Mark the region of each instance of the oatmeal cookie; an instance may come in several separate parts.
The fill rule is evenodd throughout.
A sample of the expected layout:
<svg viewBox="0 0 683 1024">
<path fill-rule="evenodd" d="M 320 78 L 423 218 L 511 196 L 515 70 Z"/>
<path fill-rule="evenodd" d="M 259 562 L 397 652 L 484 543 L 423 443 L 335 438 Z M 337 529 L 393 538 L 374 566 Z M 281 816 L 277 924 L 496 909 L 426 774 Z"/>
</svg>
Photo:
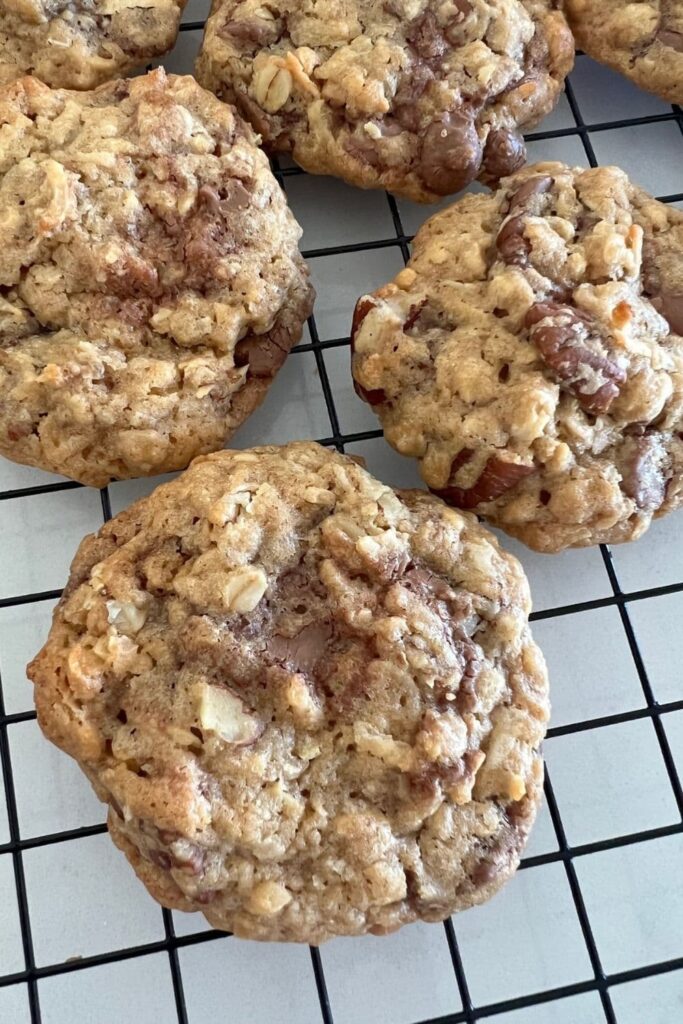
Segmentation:
<svg viewBox="0 0 683 1024">
<path fill-rule="evenodd" d="M 491 896 L 514 871 L 540 801 L 543 770 L 539 750 L 549 713 L 545 665 L 528 629 L 529 592 L 521 567 L 475 519 L 420 491 L 395 492 L 373 478 L 353 460 L 310 442 L 200 456 L 184 474 L 118 516 L 80 545 L 47 644 L 29 667 L 41 727 L 49 738 L 78 761 L 109 810 L 109 831 L 151 893 L 168 908 L 202 911 L 214 926 L 248 938 L 319 943 L 335 935 L 389 932 L 418 918 L 434 922 Z"/>
<path fill-rule="evenodd" d="M 520 129 L 534 124 L 553 108 L 573 61 L 574 43 L 563 16 L 552 0 L 277 0 L 264 6 L 259 0 L 214 0 L 196 72 L 201 83 L 237 105 L 273 152 L 290 152 L 300 165 L 311 172 L 336 175 L 359 187 L 383 188 L 417 201 L 430 202 L 460 189 L 476 178 L 491 182 L 521 167 L 526 157 Z"/>
<path fill-rule="evenodd" d="M 532 166 L 506 180 L 494 194 L 469 195 L 429 220 L 416 235 L 411 262 L 392 283 L 359 300 L 354 317 L 352 362 L 357 391 L 379 414 L 387 440 L 401 453 L 418 458 L 423 477 L 432 490 L 456 506 L 471 509 L 539 551 L 636 539 L 654 518 L 681 506 L 683 485 L 683 212 L 654 200 L 614 167 L 585 170 L 548 162 Z"/>
<path fill-rule="evenodd" d="M 630 3 L 623 0 L 565 0 L 565 10 L 578 44 L 592 57 L 627 76 L 641 87 L 675 103 L 683 103 L 683 0 L 636 0 Z"/>
<path fill-rule="evenodd" d="M 187 0 L 1 0 L 0 5 L 0 83 L 31 73 L 54 88 L 89 89 L 126 73 L 169 51 L 175 43 L 181 15 Z"/>
<path fill-rule="evenodd" d="M 0 452 L 11 459 L 60 473 L 96 487 L 116 479 L 185 468 L 196 454 L 217 449 L 264 397 L 271 380 L 298 337 L 313 300 L 308 274 L 297 247 L 301 232 L 248 124 L 189 77 L 167 76 L 160 69 L 144 77 L 110 83 L 90 92 L 54 91 L 31 77 L 0 89 Z"/>
</svg>

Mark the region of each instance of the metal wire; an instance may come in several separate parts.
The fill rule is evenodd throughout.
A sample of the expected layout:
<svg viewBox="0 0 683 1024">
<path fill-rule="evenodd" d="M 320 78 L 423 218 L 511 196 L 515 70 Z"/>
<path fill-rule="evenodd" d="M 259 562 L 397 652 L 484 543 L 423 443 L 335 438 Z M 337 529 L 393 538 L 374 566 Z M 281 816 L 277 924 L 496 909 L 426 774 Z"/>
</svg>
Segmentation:
<svg viewBox="0 0 683 1024">
<path fill-rule="evenodd" d="M 641 719 L 651 719 L 679 812 L 677 823 L 576 846 L 569 844 L 550 779 L 546 776 L 546 799 L 559 847 L 556 851 L 523 859 L 521 870 L 562 862 L 591 964 L 592 979 L 479 1006 L 472 1002 L 457 939 L 457 921 L 443 924 L 463 1010 L 417 1024 L 469 1024 L 505 1013 L 588 992 L 598 992 L 607 1024 L 617 1024 L 609 992 L 615 985 L 651 977 L 683 968 L 683 956 L 617 973 L 605 974 L 575 868 L 576 860 L 592 854 L 683 833 L 683 790 L 663 724 L 666 715 L 683 710 L 683 699 L 660 704 L 655 698 L 629 617 L 630 603 L 683 591 L 683 582 L 624 593 L 614 570 L 609 549 L 602 546 L 602 555 L 613 593 L 607 597 L 548 609 L 531 615 L 534 621 L 612 606 L 618 610 L 645 699 L 645 707 L 550 728 L 548 736 L 555 737 Z M 164 940 L 40 967 L 36 967 L 22 857 L 24 850 L 82 839 L 106 832 L 105 823 L 24 839 L 20 836 L 8 731 L 14 724 L 35 719 L 35 711 L 6 714 L 0 679 L 0 761 L 3 772 L 10 840 L 0 846 L 0 854 L 12 855 L 25 965 L 23 970 L 0 977 L 0 988 L 26 982 L 32 1024 L 41 1024 L 38 983 L 41 979 L 165 951 L 169 959 L 178 1024 L 188 1024 L 178 950 L 224 937 L 224 933 L 212 930 L 186 936 L 176 936 L 171 912 L 163 910 Z M 683 134 L 683 110 L 674 104 L 668 113 L 586 125 L 570 81 L 565 92 L 575 123 L 573 127 L 531 133 L 526 139 L 537 142 L 569 136 L 580 137 L 590 166 L 598 164 L 591 140 L 592 133 L 664 122 L 676 123 Z M 314 352 L 331 431 L 318 442 L 343 450 L 347 444 L 382 437 L 380 429 L 353 433 L 342 431 L 323 355 L 325 350 L 349 345 L 348 337 L 320 341 L 314 314 L 309 320 L 310 342 L 298 345 L 292 353 Z M 378 241 L 318 248 L 303 252 L 307 260 L 397 246 L 407 262 L 411 237 L 405 232 L 395 199 L 386 195 L 395 235 Z M 316 948 L 310 951 L 323 1024 L 334 1024 L 322 960 Z M 0 492 L 0 502 L 79 488 L 74 482 L 58 482 Z M 53 590 L 0 598 L 0 608 L 57 600 L 61 591 Z M 288 178 L 306 173 L 295 167 L 281 168 L 274 162 L 274 172 L 285 189 Z M 101 492 L 104 522 L 112 517 L 109 493 L 106 487 Z M 203 29 L 203 20 L 182 24 L 181 32 Z M 660 197 L 665 202 L 683 201 L 682 192 Z"/>
</svg>

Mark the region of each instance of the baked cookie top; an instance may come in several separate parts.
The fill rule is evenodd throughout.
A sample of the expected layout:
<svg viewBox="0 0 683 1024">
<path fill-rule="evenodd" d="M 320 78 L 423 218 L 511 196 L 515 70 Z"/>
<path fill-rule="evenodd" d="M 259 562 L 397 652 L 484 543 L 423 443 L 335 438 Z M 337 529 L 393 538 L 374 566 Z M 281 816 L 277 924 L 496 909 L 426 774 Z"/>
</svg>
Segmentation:
<svg viewBox="0 0 683 1024">
<path fill-rule="evenodd" d="M 175 43 L 180 19 L 186 0 L 3 0 L 0 4 L 0 84 L 27 74 L 33 74 L 52 87 L 88 89 L 126 73 L 167 52 Z"/>
<path fill-rule="evenodd" d="M 80 545 L 46 645 L 30 666 L 40 725 L 48 737 L 79 761 L 109 810 L 109 830 L 153 895 L 168 907 L 203 911 L 214 926 L 256 939 L 320 942 L 334 935 L 389 931 L 418 918 L 435 920 L 489 897 L 514 870 L 541 796 L 542 763 L 539 751 L 548 713 L 546 666 L 528 630 L 529 592 L 521 567 L 476 520 L 419 491 L 396 492 L 375 480 L 354 461 L 310 442 L 201 456 L 183 475 L 125 511 Z"/>
<path fill-rule="evenodd" d="M 429 202 L 460 189 L 477 177 L 490 182 L 524 164 L 525 148 L 519 129 L 535 123 L 554 106 L 573 60 L 574 43 L 563 16 L 551 0 L 277 0 L 264 6 L 259 0 L 215 0 L 196 69 L 199 81 L 236 105 L 261 134 L 270 150 L 289 152 L 308 171 L 337 175 L 360 187 L 382 187 L 417 201 Z"/>
<path fill-rule="evenodd" d="M 190 77 L 167 76 L 160 69 L 144 77 L 110 83 L 88 93 L 54 91 L 31 77 L 0 89 L 0 453 L 98 487 L 110 480 L 184 468 L 197 453 L 218 448 L 261 399 L 310 312 L 312 293 L 297 244 L 301 233 L 250 127 Z"/>
<path fill-rule="evenodd" d="M 359 301 L 354 318 L 353 371 L 358 391 L 380 415 L 387 440 L 401 452 L 418 458 L 423 477 L 431 489 L 455 505 L 470 508 L 538 550 L 553 551 L 566 547 L 635 539 L 654 517 L 680 506 L 683 483 L 683 212 L 652 199 L 615 167 L 585 170 L 548 162 L 525 168 L 488 195 L 469 195 L 429 220 L 416 235 L 411 262 L 392 283 Z"/>
<path fill-rule="evenodd" d="M 622 0 L 565 0 L 565 10 L 579 46 L 597 60 L 612 67 L 633 80 L 641 87 L 675 103 L 683 103 L 683 3 L 679 0 L 633 0 L 627 3 Z"/>
</svg>

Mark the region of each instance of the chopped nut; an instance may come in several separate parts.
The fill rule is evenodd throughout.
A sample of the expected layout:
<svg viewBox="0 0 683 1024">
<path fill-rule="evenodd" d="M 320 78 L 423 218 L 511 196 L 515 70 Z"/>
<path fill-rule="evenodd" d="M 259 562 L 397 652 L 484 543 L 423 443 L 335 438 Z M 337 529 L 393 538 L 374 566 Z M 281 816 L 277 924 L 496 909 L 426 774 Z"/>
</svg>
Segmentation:
<svg viewBox="0 0 683 1024">
<path fill-rule="evenodd" d="M 226 494 L 213 504 L 209 510 L 207 517 L 212 524 L 221 527 L 233 522 L 237 519 L 242 509 L 248 509 L 252 503 L 253 497 L 252 491 L 244 487 L 238 491 Z"/>
<path fill-rule="evenodd" d="M 111 600 L 106 602 L 108 620 L 118 631 L 127 635 L 137 633 L 145 623 L 147 616 L 146 610 L 136 607 L 132 602 L 120 602 Z"/>
<path fill-rule="evenodd" d="M 394 740 L 392 736 L 381 733 L 368 724 L 357 721 L 354 725 L 354 739 L 359 751 L 368 753 L 380 759 L 389 767 L 398 769 L 404 772 L 410 771 L 413 767 L 414 759 L 412 748 L 408 743 Z"/>
<path fill-rule="evenodd" d="M 253 87 L 255 99 L 263 109 L 269 113 L 275 113 L 285 105 L 291 92 L 293 81 L 291 73 L 282 66 L 282 62 L 277 59 L 269 59 L 255 70 L 253 78 Z"/>
<path fill-rule="evenodd" d="M 255 716 L 246 712 L 242 700 L 226 688 L 199 683 L 197 690 L 199 720 L 203 731 L 217 736 L 224 741 L 240 746 L 246 746 L 255 742 L 263 731 L 263 725 Z"/>
<path fill-rule="evenodd" d="M 286 691 L 287 702 L 292 711 L 294 718 L 304 726 L 311 727 L 320 721 L 322 717 L 322 709 L 312 693 L 303 675 L 296 673 L 290 677 Z"/>
<path fill-rule="evenodd" d="M 364 874 L 369 884 L 371 896 L 374 902 L 379 905 L 387 905 L 405 898 L 407 894 L 407 885 L 404 871 L 398 862 L 391 862 L 377 861 L 364 870 Z"/>
<path fill-rule="evenodd" d="M 524 780 L 519 774 L 511 774 L 508 778 L 508 796 L 514 801 L 520 800 L 526 793 L 526 785 Z"/>
<path fill-rule="evenodd" d="M 278 913 L 291 902 L 292 896 L 283 884 L 272 881 L 265 881 L 258 884 L 249 895 L 247 907 L 251 913 L 261 916 L 271 916 Z"/>
<path fill-rule="evenodd" d="M 223 597 L 226 607 L 231 611 L 241 614 L 253 611 L 263 596 L 267 588 L 268 582 L 265 572 L 260 567 L 248 566 L 231 571 L 228 576 L 223 589 Z"/>
<path fill-rule="evenodd" d="M 303 496 L 306 501 L 317 505 L 333 506 L 335 503 L 335 497 L 332 491 L 322 488 L 310 486 L 304 489 Z"/>
</svg>

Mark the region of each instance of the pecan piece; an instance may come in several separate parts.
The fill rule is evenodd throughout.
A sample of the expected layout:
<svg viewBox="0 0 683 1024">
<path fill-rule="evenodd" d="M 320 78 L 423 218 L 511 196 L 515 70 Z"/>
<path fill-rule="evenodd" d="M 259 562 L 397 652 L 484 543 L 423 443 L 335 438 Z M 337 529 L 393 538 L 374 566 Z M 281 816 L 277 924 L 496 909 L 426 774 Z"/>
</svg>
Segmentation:
<svg viewBox="0 0 683 1024">
<path fill-rule="evenodd" d="M 496 238 L 496 248 L 503 261 L 509 264 L 525 267 L 528 263 L 528 257 L 531 250 L 531 243 L 524 237 L 525 217 L 518 215 L 507 220 L 501 228 Z"/>
<path fill-rule="evenodd" d="M 357 302 L 354 309 L 351 332 L 351 347 L 353 352 L 354 340 L 364 320 L 368 314 L 376 306 L 369 297 L 361 297 Z"/>
<path fill-rule="evenodd" d="M 468 489 L 450 485 L 442 489 L 429 489 L 448 503 L 464 509 L 472 509 L 483 503 L 494 500 L 512 488 L 522 479 L 534 472 L 534 466 L 515 463 L 502 459 L 497 456 L 491 456 L 487 461 L 478 479 Z"/>
<path fill-rule="evenodd" d="M 531 201 L 537 196 L 545 195 L 553 185 L 553 177 L 540 175 L 527 179 L 508 199 L 508 214 L 513 214 L 502 226 L 496 238 L 496 247 L 501 257 L 506 263 L 519 266 L 527 266 L 531 247 L 530 241 L 524 236 L 525 222 L 525 215 L 530 212 Z"/>
<path fill-rule="evenodd" d="M 530 340 L 536 346 L 543 361 L 566 391 L 575 396 L 584 410 L 592 414 L 605 414 L 618 396 L 627 376 L 625 371 L 614 359 L 606 341 L 598 332 L 597 325 L 588 315 L 569 306 L 551 302 L 534 304 L 527 313 L 525 322 L 530 331 Z"/>
<path fill-rule="evenodd" d="M 666 489 L 665 457 L 666 453 L 660 440 L 651 434 L 640 437 L 629 438 L 622 447 L 623 460 L 621 464 L 621 488 L 643 511 L 652 512 L 658 509 L 664 501 Z"/>
</svg>

